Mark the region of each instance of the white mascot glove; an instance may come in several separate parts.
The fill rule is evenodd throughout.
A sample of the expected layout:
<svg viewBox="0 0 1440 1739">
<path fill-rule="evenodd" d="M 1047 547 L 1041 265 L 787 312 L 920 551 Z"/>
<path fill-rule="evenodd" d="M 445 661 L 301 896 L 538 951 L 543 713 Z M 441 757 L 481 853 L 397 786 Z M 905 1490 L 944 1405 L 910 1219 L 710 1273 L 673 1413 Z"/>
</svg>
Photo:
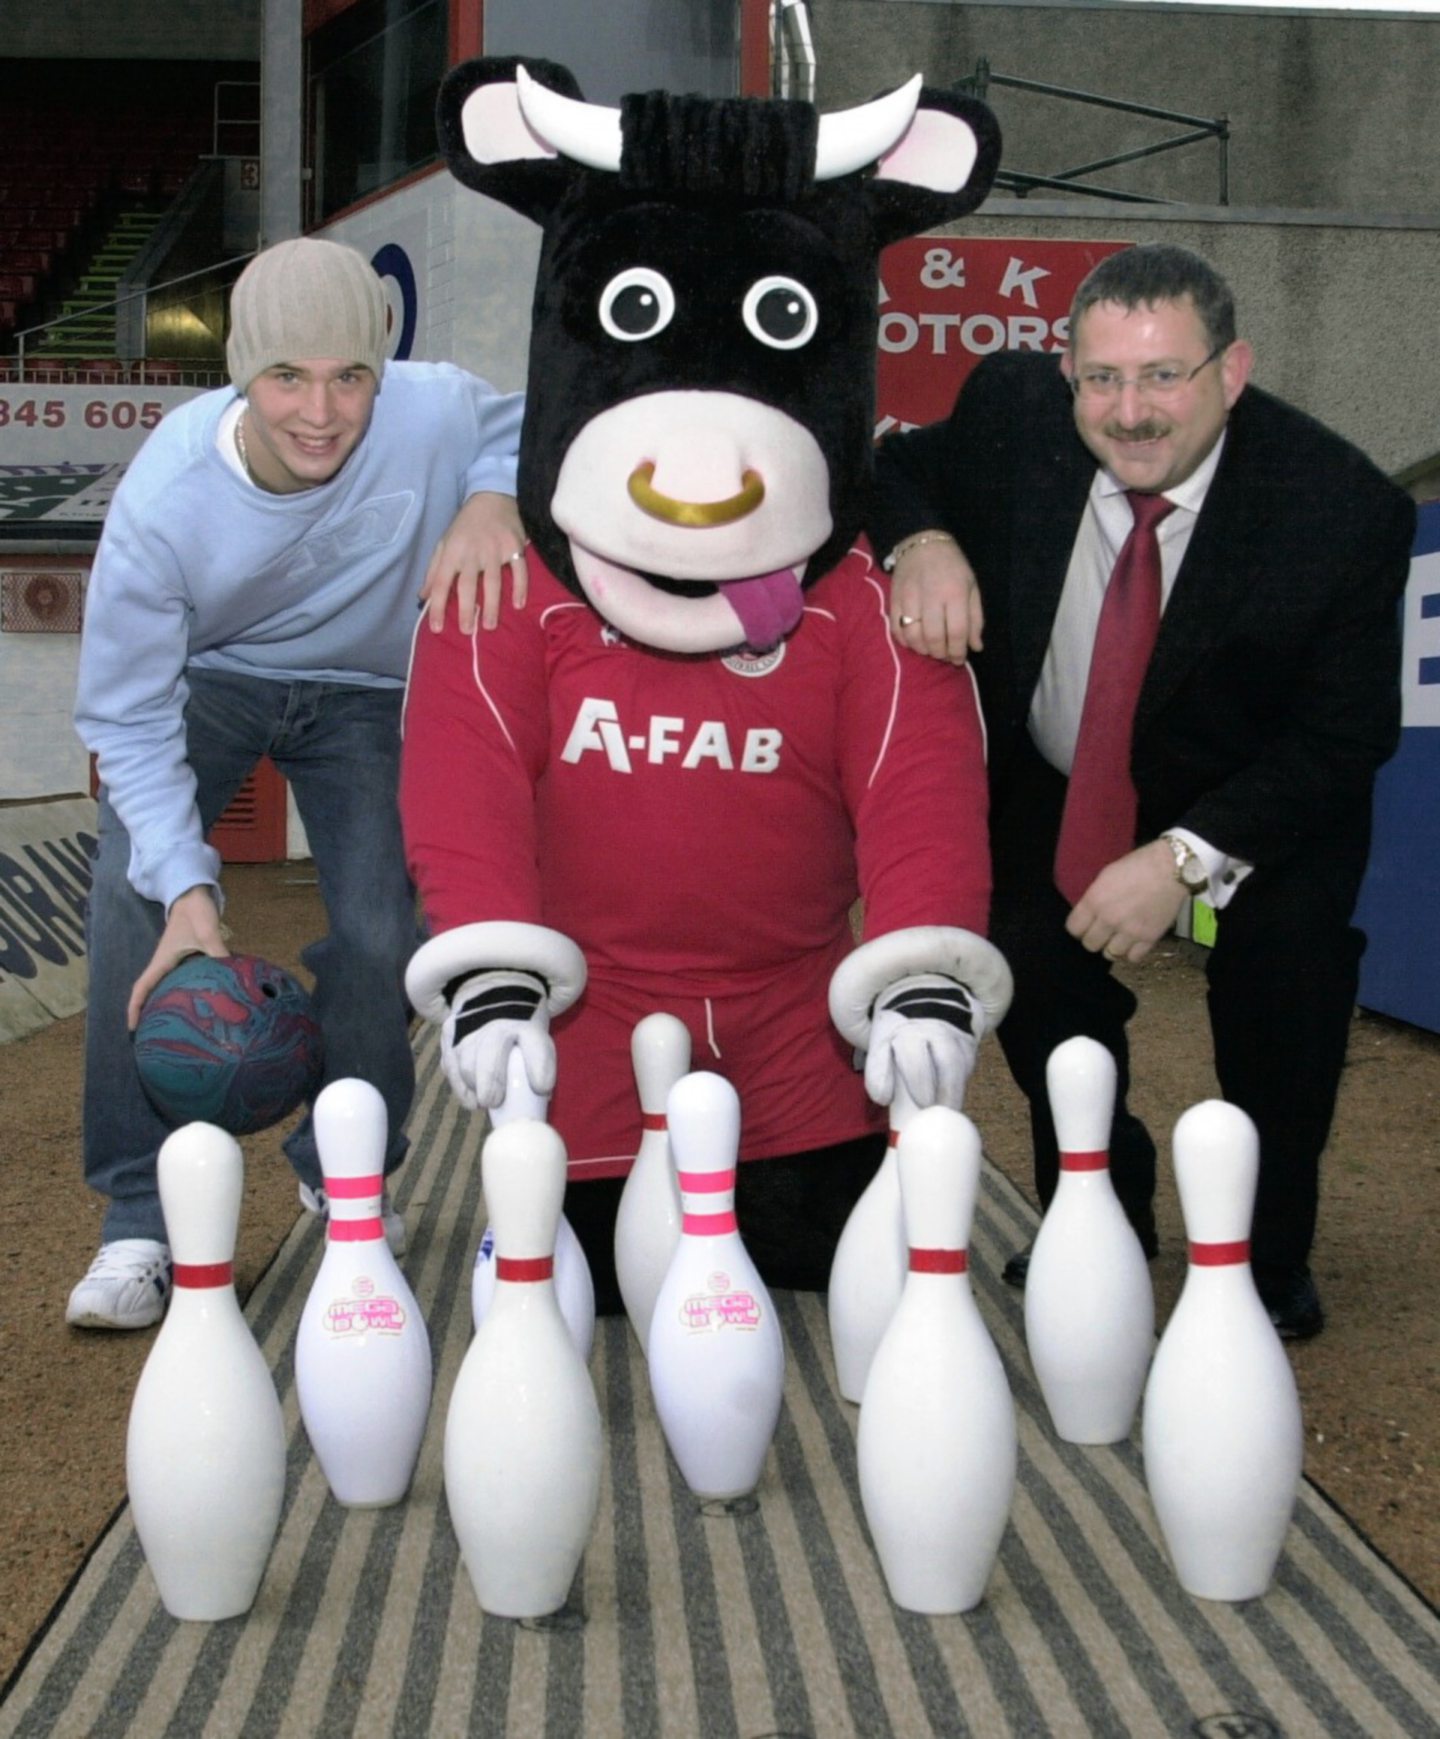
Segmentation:
<svg viewBox="0 0 1440 1739">
<path fill-rule="evenodd" d="M 964 984 L 939 973 L 923 973 L 901 978 L 886 988 L 875 1001 L 864 1077 L 867 1093 L 875 1103 L 889 1106 L 901 1086 L 919 1110 L 938 1103 L 959 1111 L 987 1022 L 984 1009 Z"/>
<path fill-rule="evenodd" d="M 499 1108 L 505 1097 L 510 1053 L 519 1049 L 530 1086 L 537 1095 L 547 1099 L 556 1081 L 556 1059 L 543 980 L 528 972 L 495 969 L 465 978 L 451 994 L 449 1012 L 443 1023 L 440 1043 L 441 1065 L 448 1082 L 463 1105 L 470 1111 Z"/>
</svg>

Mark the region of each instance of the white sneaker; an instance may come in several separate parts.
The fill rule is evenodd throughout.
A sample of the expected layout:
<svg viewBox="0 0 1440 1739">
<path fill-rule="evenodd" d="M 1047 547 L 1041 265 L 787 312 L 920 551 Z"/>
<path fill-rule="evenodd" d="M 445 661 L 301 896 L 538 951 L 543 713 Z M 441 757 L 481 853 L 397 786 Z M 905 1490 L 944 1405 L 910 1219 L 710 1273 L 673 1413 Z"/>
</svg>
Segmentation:
<svg viewBox="0 0 1440 1739">
<path fill-rule="evenodd" d="M 381 1216 L 386 1240 L 392 1253 L 397 1259 L 405 1253 L 407 1238 L 406 1224 L 402 1215 L 392 1205 L 388 1189 L 384 1189 L 381 1199 Z M 329 1213 L 328 1199 L 323 1189 L 313 1190 L 302 1181 L 299 1185 L 299 1201 L 305 1211 L 327 1221 Z"/>
<path fill-rule="evenodd" d="M 121 1239 L 102 1244 L 85 1277 L 70 1291 L 65 1320 L 72 1326 L 100 1329 L 133 1330 L 150 1327 L 163 1317 L 172 1287 L 172 1264 L 168 1245 L 149 1239 Z"/>
</svg>

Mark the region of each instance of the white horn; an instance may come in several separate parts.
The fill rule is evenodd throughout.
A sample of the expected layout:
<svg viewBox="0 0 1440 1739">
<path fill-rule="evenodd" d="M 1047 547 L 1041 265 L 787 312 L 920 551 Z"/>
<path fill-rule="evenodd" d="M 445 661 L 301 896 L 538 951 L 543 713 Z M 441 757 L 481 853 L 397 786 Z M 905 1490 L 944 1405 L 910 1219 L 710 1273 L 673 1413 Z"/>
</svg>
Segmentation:
<svg viewBox="0 0 1440 1739">
<path fill-rule="evenodd" d="M 615 172 L 620 168 L 622 142 L 620 111 L 565 97 L 534 80 L 522 66 L 517 66 L 516 77 L 519 107 L 527 125 L 557 152 L 585 166 Z"/>
<path fill-rule="evenodd" d="M 816 152 L 815 181 L 838 178 L 878 161 L 902 137 L 914 117 L 923 80 L 918 74 L 894 92 L 851 109 L 820 117 Z"/>
</svg>

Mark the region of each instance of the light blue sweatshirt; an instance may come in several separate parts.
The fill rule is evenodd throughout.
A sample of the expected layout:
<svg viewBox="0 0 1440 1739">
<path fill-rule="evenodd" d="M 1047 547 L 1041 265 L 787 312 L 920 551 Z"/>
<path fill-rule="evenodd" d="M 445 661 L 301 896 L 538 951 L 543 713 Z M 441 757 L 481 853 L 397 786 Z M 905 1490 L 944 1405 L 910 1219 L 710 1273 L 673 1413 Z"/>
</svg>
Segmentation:
<svg viewBox="0 0 1440 1739">
<path fill-rule="evenodd" d="M 482 490 L 513 494 L 523 397 L 497 394 L 485 383 L 449 364 L 388 362 L 368 430 L 337 475 L 324 485 L 285 496 L 261 491 L 236 473 L 217 448 L 217 429 L 236 396 L 230 387 L 204 394 L 172 411 L 149 437 L 115 494 L 94 562 L 87 597 L 75 717 L 81 740 L 98 756 L 99 774 L 132 842 L 129 879 L 140 894 L 167 907 L 189 887 L 219 883 L 219 858 L 203 839 L 185 741 L 186 669 L 194 666 L 280 681 L 313 680 L 394 688 L 404 684 L 421 583 L 432 552 L 465 499 Z"/>
</svg>

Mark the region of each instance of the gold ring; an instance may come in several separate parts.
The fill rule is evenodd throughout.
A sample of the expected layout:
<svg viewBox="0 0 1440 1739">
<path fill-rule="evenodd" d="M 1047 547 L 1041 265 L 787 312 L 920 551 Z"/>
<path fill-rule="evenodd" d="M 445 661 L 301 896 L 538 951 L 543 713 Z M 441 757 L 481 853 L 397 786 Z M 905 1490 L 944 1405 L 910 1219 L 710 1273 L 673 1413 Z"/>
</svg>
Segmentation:
<svg viewBox="0 0 1440 1739">
<path fill-rule="evenodd" d="M 898 617 L 898 625 L 903 628 L 914 625 L 919 619 L 908 615 L 902 615 Z"/>
</svg>

